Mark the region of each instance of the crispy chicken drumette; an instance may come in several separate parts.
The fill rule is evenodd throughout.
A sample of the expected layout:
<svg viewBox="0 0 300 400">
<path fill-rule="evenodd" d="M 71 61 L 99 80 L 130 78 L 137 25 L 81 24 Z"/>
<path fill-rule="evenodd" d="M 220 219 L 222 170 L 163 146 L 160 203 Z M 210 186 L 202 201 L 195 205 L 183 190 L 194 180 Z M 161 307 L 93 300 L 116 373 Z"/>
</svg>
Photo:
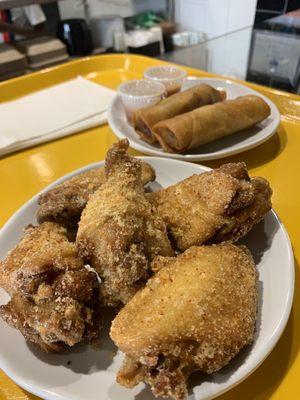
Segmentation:
<svg viewBox="0 0 300 400">
<path fill-rule="evenodd" d="M 172 255 L 173 251 L 168 239 L 165 224 L 158 215 L 156 210 L 146 197 L 141 179 L 141 161 L 127 154 L 128 140 L 123 140 L 116 144 L 108 151 L 106 161 L 106 182 L 90 197 L 81 217 L 76 242 L 79 253 L 85 262 L 91 265 L 98 273 L 101 278 L 101 295 L 105 305 L 112 306 L 125 303 L 145 284 L 151 273 L 149 262 L 157 255 Z"/>
</svg>

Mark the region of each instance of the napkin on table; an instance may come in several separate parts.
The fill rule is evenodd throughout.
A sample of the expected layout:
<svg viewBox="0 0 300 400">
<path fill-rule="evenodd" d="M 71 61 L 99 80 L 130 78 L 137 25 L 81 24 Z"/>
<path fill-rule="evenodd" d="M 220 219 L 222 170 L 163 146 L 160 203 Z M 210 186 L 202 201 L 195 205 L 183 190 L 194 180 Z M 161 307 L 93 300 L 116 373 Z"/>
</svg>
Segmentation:
<svg viewBox="0 0 300 400">
<path fill-rule="evenodd" d="M 11 152 L 47 141 L 53 140 L 86 129 L 102 124 L 106 122 L 106 111 L 108 106 L 115 94 L 114 91 L 103 86 L 80 77 L 65 82 L 39 91 L 9 102 L 0 103 L 0 156 Z"/>
</svg>

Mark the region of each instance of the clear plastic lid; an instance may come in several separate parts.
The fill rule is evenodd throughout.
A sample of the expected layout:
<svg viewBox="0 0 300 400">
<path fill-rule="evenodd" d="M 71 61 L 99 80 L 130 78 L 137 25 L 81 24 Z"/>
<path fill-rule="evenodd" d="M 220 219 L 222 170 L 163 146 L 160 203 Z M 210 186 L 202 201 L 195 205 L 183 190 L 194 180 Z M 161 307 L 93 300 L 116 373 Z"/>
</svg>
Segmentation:
<svg viewBox="0 0 300 400">
<path fill-rule="evenodd" d="M 143 79 L 141 80 L 132 80 L 121 84 L 118 89 L 118 93 L 122 96 L 129 97 L 133 99 L 136 98 L 140 101 L 143 98 L 148 98 L 153 97 L 160 96 L 165 92 L 165 87 L 160 83 Z"/>
<path fill-rule="evenodd" d="M 151 67 L 145 70 L 144 75 L 145 78 L 160 82 L 165 83 L 172 81 L 181 81 L 186 77 L 187 73 L 183 70 L 179 68 L 171 66 L 159 66 L 155 67 Z"/>
</svg>

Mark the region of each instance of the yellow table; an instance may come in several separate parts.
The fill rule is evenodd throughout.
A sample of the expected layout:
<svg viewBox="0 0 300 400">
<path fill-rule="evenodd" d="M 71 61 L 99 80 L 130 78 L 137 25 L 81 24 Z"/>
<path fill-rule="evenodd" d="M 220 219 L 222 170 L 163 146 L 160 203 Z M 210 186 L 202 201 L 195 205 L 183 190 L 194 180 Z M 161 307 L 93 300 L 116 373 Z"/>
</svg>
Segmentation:
<svg viewBox="0 0 300 400">
<path fill-rule="evenodd" d="M 246 380 L 235 388 L 220 397 L 220 400 L 276 399 L 280 400 L 300 398 L 300 358 L 299 354 L 300 336 L 300 299 L 298 285 L 298 261 L 300 254 L 300 96 L 246 83 L 271 99 L 278 107 L 282 115 L 281 124 L 275 136 L 260 146 L 249 151 L 225 159 L 204 163 L 212 168 L 226 162 L 246 161 L 251 174 L 264 176 L 269 180 L 274 191 L 273 205 L 288 230 L 293 245 L 296 261 L 296 283 L 294 305 L 287 327 L 277 346 L 261 366 Z M 107 149 L 116 139 L 109 127 L 106 125 L 99 128 L 93 129 L 13 154 L 0 159 L 0 190 L 1 202 L 0 227 L 25 202 L 43 188 L 61 176 L 75 169 L 104 158 Z M 163 64 L 161 61 L 135 55 L 106 55 L 79 60 L 0 84 L 0 102 L 5 101 L 74 77 L 79 74 L 115 89 L 122 81 L 141 77 L 144 69 L 151 65 Z M 22 390 L 0 371 L 0 400 L 24 400 L 37 398 Z M 188 74 L 196 76 L 213 76 L 205 72 L 186 68 Z M 138 154 L 135 150 L 132 154 Z"/>
</svg>

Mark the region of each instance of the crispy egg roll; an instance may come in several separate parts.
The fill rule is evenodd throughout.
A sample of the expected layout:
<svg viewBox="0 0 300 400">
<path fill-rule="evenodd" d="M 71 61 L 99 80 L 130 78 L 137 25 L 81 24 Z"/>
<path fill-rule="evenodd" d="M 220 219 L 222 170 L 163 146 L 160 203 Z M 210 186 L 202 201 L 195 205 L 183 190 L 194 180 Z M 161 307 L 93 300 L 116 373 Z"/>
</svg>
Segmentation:
<svg viewBox="0 0 300 400">
<path fill-rule="evenodd" d="M 270 114 L 270 109 L 267 103 L 261 97 L 253 95 L 248 95 L 239 97 L 233 100 L 229 100 L 198 108 L 192 111 L 158 123 L 153 128 L 156 137 L 163 148 L 165 152 L 181 153 L 194 148 L 251 127 L 267 118 Z"/>
<path fill-rule="evenodd" d="M 225 91 L 217 90 L 210 86 L 205 84 L 200 84 L 182 92 L 173 95 L 152 106 L 137 110 L 133 115 L 133 126 L 142 139 L 150 143 L 154 143 L 158 141 L 153 134 L 152 127 L 159 122 L 187 112 L 204 105 L 211 104 L 224 100 L 226 97 Z"/>
</svg>

